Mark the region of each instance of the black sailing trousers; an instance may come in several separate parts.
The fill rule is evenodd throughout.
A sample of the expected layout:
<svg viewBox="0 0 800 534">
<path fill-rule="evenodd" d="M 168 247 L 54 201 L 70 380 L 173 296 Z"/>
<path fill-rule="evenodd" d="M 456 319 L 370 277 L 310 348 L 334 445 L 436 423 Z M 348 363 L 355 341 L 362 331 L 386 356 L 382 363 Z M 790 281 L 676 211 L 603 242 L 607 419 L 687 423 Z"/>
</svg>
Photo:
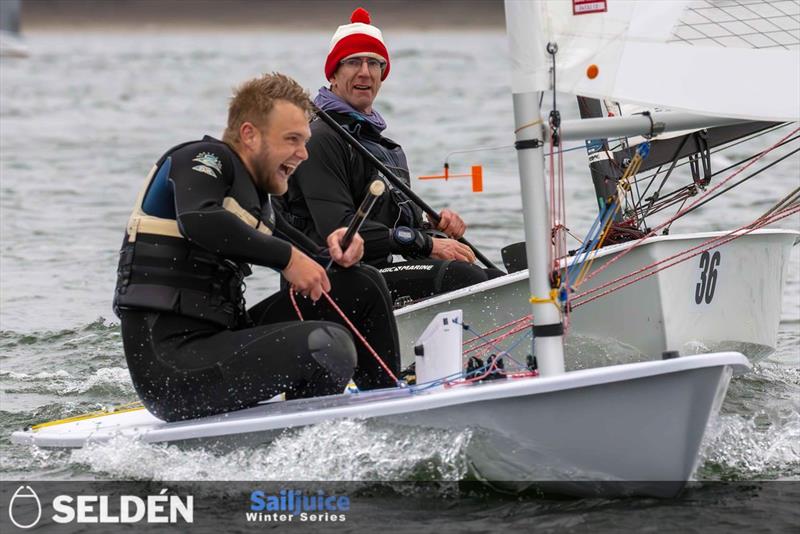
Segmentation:
<svg viewBox="0 0 800 534">
<path fill-rule="evenodd" d="M 477 265 L 461 261 L 453 260 L 423 259 L 378 266 L 380 272 L 384 277 L 389 288 L 395 308 L 399 308 L 413 302 L 473 285 L 504 275 L 502 270 L 489 268 L 485 269 Z"/>
<path fill-rule="evenodd" d="M 251 308 L 248 313 L 254 325 L 234 330 L 228 330 L 209 322 L 167 312 L 125 309 L 120 311 L 123 342 L 128 365 L 136 392 L 148 410 L 163 420 L 174 421 L 201 417 L 251 407 L 280 393 L 285 393 L 288 399 L 341 393 L 352 376 L 359 388 L 369 389 L 394 386 L 393 381 L 359 340 L 354 340 L 340 316 L 324 297 L 316 303 L 297 294 L 296 301 L 305 320 L 300 323 L 286 288 Z M 329 273 L 332 289 L 330 295 L 394 373 L 398 375 L 400 364 L 397 331 L 388 290 L 382 277 L 373 267 L 361 266 Z"/>
</svg>

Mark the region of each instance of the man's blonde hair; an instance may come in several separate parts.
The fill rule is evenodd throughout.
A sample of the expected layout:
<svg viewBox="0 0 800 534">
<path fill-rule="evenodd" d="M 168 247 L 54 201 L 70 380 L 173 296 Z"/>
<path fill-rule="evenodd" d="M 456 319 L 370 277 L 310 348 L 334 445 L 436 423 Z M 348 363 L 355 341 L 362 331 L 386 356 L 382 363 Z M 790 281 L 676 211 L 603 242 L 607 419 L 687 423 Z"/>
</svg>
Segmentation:
<svg viewBox="0 0 800 534">
<path fill-rule="evenodd" d="M 269 73 L 245 82 L 236 89 L 229 105 L 227 126 L 223 134 L 223 141 L 229 144 L 237 144 L 240 140 L 239 131 L 242 124 L 249 121 L 258 127 L 263 127 L 266 123 L 266 118 L 274 106 L 275 100 L 283 100 L 295 105 L 301 109 L 310 117 L 312 108 L 308 92 L 292 78 L 279 73 Z"/>
</svg>

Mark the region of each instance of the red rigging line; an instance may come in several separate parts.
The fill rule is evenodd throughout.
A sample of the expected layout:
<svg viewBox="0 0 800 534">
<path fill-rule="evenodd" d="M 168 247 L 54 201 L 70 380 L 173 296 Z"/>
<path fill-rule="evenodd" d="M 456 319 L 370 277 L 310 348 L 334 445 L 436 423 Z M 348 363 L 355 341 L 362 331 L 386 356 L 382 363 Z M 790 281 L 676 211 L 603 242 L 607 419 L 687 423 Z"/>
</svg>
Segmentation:
<svg viewBox="0 0 800 534">
<path fill-rule="evenodd" d="M 792 206 L 774 213 L 767 217 L 762 217 L 724 235 L 713 238 L 696 246 L 642 268 L 579 294 L 575 295 L 574 299 L 580 299 L 614 284 L 625 280 L 645 271 L 653 270 L 592 297 L 572 303 L 573 308 L 586 304 L 601 297 L 653 275 L 667 268 L 687 260 L 713 248 L 718 247 L 739 238 L 765 226 L 796 213 L 800 213 L 800 206 Z M 654 267 L 685 255 L 687 256 L 671 262 L 655 270 Z"/>
<path fill-rule="evenodd" d="M 494 372 L 497 372 L 509 378 L 520 378 L 535 377 L 539 376 L 538 371 L 529 371 L 507 372 L 498 367 L 498 360 L 501 358 L 495 358 L 487 368 L 485 372 L 481 375 L 454 381 L 445 382 L 444 385 L 447 388 L 470 384 L 484 379 Z"/>
<path fill-rule="evenodd" d="M 763 216 L 750 223 L 721 236 L 718 236 L 687 250 L 678 253 L 581 293 L 575 293 L 568 308 L 575 308 L 653 275 L 660 271 L 696 256 L 712 248 L 722 245 L 749 233 L 800 211 L 800 205 L 786 207 Z M 720 182 L 691 204 L 641 238 L 628 249 L 585 277 L 583 281 L 589 280 L 641 244 L 644 239 L 653 235 L 658 230 L 670 224 L 707 196 L 732 179 L 761 158 L 782 144 L 800 130 L 798 127 L 776 143 L 755 156 L 745 165 Z M 516 326 L 512 330 L 466 350 L 465 354 L 472 352 L 503 340 L 512 335 L 526 329 L 529 325 L 519 326 L 520 322 L 533 319 L 531 314 L 499 326 L 479 337 L 465 342 L 465 347 L 480 340 L 486 340 L 488 335 Z M 636 278 L 587 299 L 586 297 L 632 277 Z M 555 177 L 551 167 L 551 196 L 554 190 Z M 652 269 L 652 271 L 638 277 L 636 275 Z M 672 262 L 657 269 L 653 269 L 667 262 Z"/>
<path fill-rule="evenodd" d="M 334 301 L 327 292 L 323 292 L 322 294 L 332 307 L 340 316 L 346 324 L 389 376 L 398 384 L 401 384 L 398 379 L 356 327 Z M 289 293 L 291 301 L 300 320 L 304 320 L 295 299 L 294 290 L 290 288 Z"/>
<path fill-rule="evenodd" d="M 610 260 L 604 265 L 587 275 L 583 280 L 583 282 L 590 280 L 602 272 L 636 248 L 646 239 L 656 234 L 657 231 L 672 223 L 691 209 L 699 202 L 736 176 L 745 170 L 757 161 L 780 145 L 787 139 L 792 136 L 800 130 L 800 128 L 797 128 L 776 143 L 764 150 L 742 167 L 738 169 L 726 178 L 708 190 L 702 195 L 688 206 L 682 209 L 673 216 L 650 230 L 650 232 L 637 239 L 630 248 L 624 251 Z"/>
<path fill-rule="evenodd" d="M 468 340 L 463 343 L 464 347 L 482 340 L 486 339 L 486 337 L 495 333 L 499 331 L 507 329 L 512 327 L 523 321 L 532 321 L 532 313 L 525 316 L 514 320 L 499 326 L 472 339 Z M 528 322 L 526 326 L 531 326 Z"/>
<path fill-rule="evenodd" d="M 485 342 L 465 350 L 464 351 L 465 355 L 491 345 L 495 345 L 513 335 L 529 329 L 531 325 L 526 322 L 526 324 L 520 325 L 501 335 L 494 338 L 489 339 Z M 519 320 L 513 322 L 519 323 L 521 321 Z M 480 338 L 484 340 L 484 337 Z"/>
<path fill-rule="evenodd" d="M 566 200 L 563 152 L 560 137 L 551 136 L 550 143 L 550 212 L 551 234 L 550 253 L 551 273 L 555 276 L 551 276 L 551 289 L 559 289 L 565 287 L 569 293 L 570 287 L 568 273 L 561 279 L 557 274 L 560 270 L 560 258 L 567 256 L 567 239 L 568 229 L 566 225 Z M 565 330 L 569 329 L 569 307 L 564 307 L 563 320 Z M 553 156 L 557 155 L 557 159 Z"/>
</svg>

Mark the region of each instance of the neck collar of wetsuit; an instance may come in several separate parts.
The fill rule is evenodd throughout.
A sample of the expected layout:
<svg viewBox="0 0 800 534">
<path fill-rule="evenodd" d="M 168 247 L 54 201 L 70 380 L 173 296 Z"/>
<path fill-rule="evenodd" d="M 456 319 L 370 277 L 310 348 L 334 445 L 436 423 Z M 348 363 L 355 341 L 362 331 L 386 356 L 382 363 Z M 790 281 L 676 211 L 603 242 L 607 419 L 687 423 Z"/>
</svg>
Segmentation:
<svg viewBox="0 0 800 534">
<path fill-rule="evenodd" d="M 387 125 L 382 116 L 375 110 L 370 114 L 366 114 L 358 111 L 326 87 L 321 87 L 317 96 L 314 100 L 315 105 L 324 111 L 329 112 L 334 112 L 352 117 L 358 121 L 369 124 L 378 134 L 386 129 Z"/>
</svg>

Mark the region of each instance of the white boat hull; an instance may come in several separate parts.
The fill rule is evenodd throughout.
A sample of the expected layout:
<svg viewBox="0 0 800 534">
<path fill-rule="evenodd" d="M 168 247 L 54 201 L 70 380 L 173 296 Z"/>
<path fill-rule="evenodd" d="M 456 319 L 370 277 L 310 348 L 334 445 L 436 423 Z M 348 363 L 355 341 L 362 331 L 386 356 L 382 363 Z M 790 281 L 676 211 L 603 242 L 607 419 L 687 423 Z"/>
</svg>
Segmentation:
<svg viewBox="0 0 800 534">
<path fill-rule="evenodd" d="M 738 353 L 721 353 L 576 371 L 548 378 L 507 379 L 455 387 L 424 390 L 395 389 L 275 403 L 218 416 L 167 424 L 143 410 L 101 416 L 12 433 L 12 442 L 47 447 L 80 447 L 125 436 L 147 442 L 199 442 L 205 444 L 232 441 L 238 446 L 269 440 L 282 430 L 345 418 L 379 419 L 391 424 L 473 432 L 466 454 L 477 478 L 520 489 L 536 481 L 559 481 L 566 492 L 580 492 L 585 485 L 570 487 L 570 481 L 596 481 L 679 482 L 669 490 L 678 491 L 695 469 L 700 445 L 709 420 L 717 415 L 733 372 L 747 369 L 747 359 Z M 636 491 L 647 493 L 664 492 L 664 486 L 643 484 Z"/>
<path fill-rule="evenodd" d="M 782 290 L 787 272 L 790 249 L 800 237 L 800 232 L 785 230 L 757 230 L 709 251 L 707 264 L 718 254 L 713 266 L 715 273 L 713 286 L 708 280 L 701 295 L 701 275 L 705 270 L 707 280 L 712 266 L 701 267 L 702 256 L 697 256 L 575 309 L 571 315 L 567 346 L 582 346 L 586 339 L 613 340 L 631 348 L 624 352 L 629 361 L 641 359 L 643 355 L 658 355 L 667 350 L 688 354 L 728 350 L 740 351 L 755 361 L 775 351 L 781 310 Z M 476 331 L 482 333 L 530 314 L 528 272 L 524 270 L 474 286 L 428 299 L 396 311 L 403 364 L 413 363 L 413 347 L 416 337 L 437 313 L 451 309 L 463 309 L 464 321 Z M 725 232 L 709 232 L 651 238 L 579 289 L 587 290 L 698 245 Z M 594 262 L 593 269 L 599 268 L 631 245 L 623 244 L 602 248 Z M 573 362 L 572 367 L 593 366 L 603 362 Z M 530 351 L 528 343 L 518 349 L 519 357 Z"/>
</svg>

